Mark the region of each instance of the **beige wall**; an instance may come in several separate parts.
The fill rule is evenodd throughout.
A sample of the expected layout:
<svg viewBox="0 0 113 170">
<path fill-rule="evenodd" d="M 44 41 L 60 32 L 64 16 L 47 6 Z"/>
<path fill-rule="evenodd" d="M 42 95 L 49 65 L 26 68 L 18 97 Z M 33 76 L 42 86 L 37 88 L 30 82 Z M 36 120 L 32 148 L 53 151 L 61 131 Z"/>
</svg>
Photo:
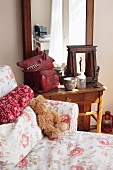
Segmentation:
<svg viewBox="0 0 113 170">
<path fill-rule="evenodd" d="M 5 64 L 11 66 L 13 70 L 15 73 L 16 79 L 19 84 L 23 82 L 23 74 L 21 70 L 16 64 L 16 62 L 22 60 L 23 56 L 23 52 L 22 35 L 22 19 L 21 12 L 22 14 L 21 7 L 21 0 L 0 0 L 0 65 Z"/>
<path fill-rule="evenodd" d="M 94 45 L 98 45 L 97 52 L 97 62 L 100 67 L 100 71 L 99 78 L 100 82 L 107 86 L 107 90 L 104 94 L 104 101 L 103 112 L 108 109 L 112 111 L 113 114 L 113 65 L 112 67 L 113 61 L 113 8 L 112 10 L 113 4 L 113 0 L 95 0 L 95 6 L 94 37 Z M 20 68 L 16 66 L 16 62 L 22 60 L 23 53 L 22 34 L 22 30 L 21 9 L 21 1 L 19 0 L 0 0 L 0 65 L 2 64 L 6 64 L 10 65 L 15 73 L 16 78 L 19 84 L 23 82 L 23 73 L 21 72 L 21 68 Z"/>
<path fill-rule="evenodd" d="M 94 26 L 94 45 L 96 45 L 98 46 L 97 51 L 97 62 L 100 67 L 100 71 L 99 80 L 101 82 L 107 87 L 107 91 L 104 94 L 103 112 L 106 110 L 111 110 L 111 111 L 113 115 L 113 0 L 95 0 L 95 15 Z"/>
</svg>

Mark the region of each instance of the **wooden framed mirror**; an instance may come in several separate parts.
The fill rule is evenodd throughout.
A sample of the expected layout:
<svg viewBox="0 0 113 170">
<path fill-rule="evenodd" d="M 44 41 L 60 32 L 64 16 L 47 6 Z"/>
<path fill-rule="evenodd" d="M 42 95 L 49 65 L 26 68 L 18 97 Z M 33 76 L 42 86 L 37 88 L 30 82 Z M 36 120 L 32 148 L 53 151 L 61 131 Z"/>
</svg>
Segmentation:
<svg viewBox="0 0 113 170">
<path fill-rule="evenodd" d="M 23 26 L 23 59 L 26 59 L 31 57 L 32 50 L 32 46 L 31 31 L 31 0 L 22 0 L 22 10 Z M 94 11 L 94 0 L 86 0 L 86 45 L 93 45 L 93 27 Z M 26 74 L 25 73 L 24 80 L 25 84 L 28 84 L 28 78 Z M 89 67 L 90 70 L 90 66 L 89 64 L 90 62 L 88 58 L 87 68 L 88 69 Z M 87 59 L 86 57 L 86 61 L 87 63 Z M 89 66 L 88 68 L 88 64 Z"/>
</svg>

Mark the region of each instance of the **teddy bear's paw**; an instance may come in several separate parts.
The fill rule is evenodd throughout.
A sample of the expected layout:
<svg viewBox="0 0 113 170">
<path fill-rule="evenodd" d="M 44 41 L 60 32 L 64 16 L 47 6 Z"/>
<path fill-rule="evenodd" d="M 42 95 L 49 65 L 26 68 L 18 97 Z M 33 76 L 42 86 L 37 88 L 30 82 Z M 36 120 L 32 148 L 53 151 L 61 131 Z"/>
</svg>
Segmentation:
<svg viewBox="0 0 113 170">
<path fill-rule="evenodd" d="M 61 135 L 60 131 L 59 133 L 52 132 L 51 136 L 50 134 L 49 137 L 50 140 L 59 139 L 60 133 Z"/>
<path fill-rule="evenodd" d="M 56 139 L 60 136 L 61 132 L 59 129 L 51 126 L 50 128 L 46 127 L 47 128 L 43 130 L 43 134 L 47 136 L 49 136 L 47 137 L 51 140 Z"/>
<path fill-rule="evenodd" d="M 61 132 L 57 127 L 55 130 L 51 132 L 51 137 L 52 139 L 56 139 L 59 138 L 59 137 L 61 133 Z"/>
<path fill-rule="evenodd" d="M 58 128 L 62 131 L 61 132 L 67 131 L 65 130 L 69 130 L 69 124 L 68 124 L 64 122 L 63 121 L 60 125 L 60 128 Z"/>
</svg>

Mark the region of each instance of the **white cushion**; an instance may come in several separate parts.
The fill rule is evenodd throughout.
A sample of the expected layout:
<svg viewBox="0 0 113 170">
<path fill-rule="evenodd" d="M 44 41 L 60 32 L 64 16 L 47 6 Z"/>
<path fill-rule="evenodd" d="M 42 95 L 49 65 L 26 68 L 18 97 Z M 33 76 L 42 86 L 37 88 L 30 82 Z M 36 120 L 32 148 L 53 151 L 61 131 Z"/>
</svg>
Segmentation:
<svg viewBox="0 0 113 170">
<path fill-rule="evenodd" d="M 6 124 L 0 125 L 0 169 L 10 169 L 8 168 L 13 169 L 17 164 L 19 162 L 27 155 L 38 142 L 39 141 L 43 138 L 43 135 L 40 128 L 38 127 L 36 119 L 36 115 L 29 105 L 23 110 L 23 114 L 17 118 L 15 122 Z"/>
<path fill-rule="evenodd" d="M 12 70 L 10 66 L 4 65 L 2 66 L 0 66 L 0 99 L 8 93 L 12 91 L 17 85 L 15 78 L 15 77 Z"/>
</svg>

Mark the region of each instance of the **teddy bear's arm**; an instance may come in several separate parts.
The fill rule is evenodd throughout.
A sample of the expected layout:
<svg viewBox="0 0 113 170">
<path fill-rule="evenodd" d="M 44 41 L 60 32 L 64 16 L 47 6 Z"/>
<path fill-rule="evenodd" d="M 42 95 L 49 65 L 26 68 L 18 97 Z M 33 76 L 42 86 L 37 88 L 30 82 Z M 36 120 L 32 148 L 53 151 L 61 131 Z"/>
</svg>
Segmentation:
<svg viewBox="0 0 113 170">
<path fill-rule="evenodd" d="M 61 131 L 61 119 L 60 115 L 56 112 L 52 111 L 53 118 L 54 124 L 55 127 L 60 129 Z"/>
<path fill-rule="evenodd" d="M 50 140 L 51 138 L 51 140 L 59 137 L 59 136 L 61 132 L 59 129 L 60 128 L 56 128 L 51 125 L 49 125 L 43 130 L 43 134 L 49 137 Z"/>
<path fill-rule="evenodd" d="M 54 122 L 55 123 L 60 123 L 61 121 L 60 115 L 56 112 L 52 111 L 51 112 L 53 116 Z"/>
<path fill-rule="evenodd" d="M 37 115 L 37 121 L 38 125 L 41 129 L 42 130 L 46 128 L 46 124 L 45 119 L 43 116 L 44 115 Z"/>
</svg>

